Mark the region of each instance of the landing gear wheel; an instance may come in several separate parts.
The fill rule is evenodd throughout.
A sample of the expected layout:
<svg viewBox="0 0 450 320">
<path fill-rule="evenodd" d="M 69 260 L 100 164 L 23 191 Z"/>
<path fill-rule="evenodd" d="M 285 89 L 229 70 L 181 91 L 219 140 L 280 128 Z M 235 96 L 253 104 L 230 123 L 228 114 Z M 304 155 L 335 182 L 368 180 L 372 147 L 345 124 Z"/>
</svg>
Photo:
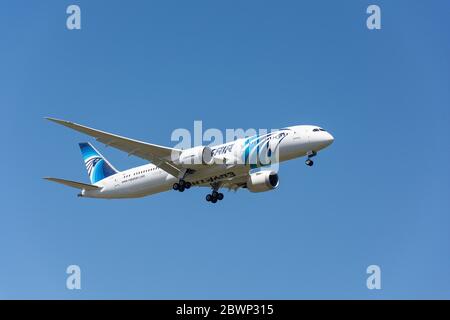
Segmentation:
<svg viewBox="0 0 450 320">
<path fill-rule="evenodd" d="M 185 187 L 186 183 L 185 180 L 181 179 L 179 182 L 179 186 L 181 187 Z"/>
<path fill-rule="evenodd" d="M 212 199 L 212 197 L 209 193 L 206 197 L 206 201 L 210 202 Z"/>
<path fill-rule="evenodd" d="M 306 165 L 311 167 L 312 165 L 313 167 L 314 162 L 312 160 L 308 159 L 305 161 L 305 163 Z"/>
<path fill-rule="evenodd" d="M 179 191 L 180 185 L 178 183 L 174 183 L 173 186 L 173 190 L 177 191 L 178 189 Z"/>
<path fill-rule="evenodd" d="M 189 182 L 186 182 L 185 185 L 185 189 L 191 189 L 189 188 L 193 185 Z"/>
<path fill-rule="evenodd" d="M 178 190 L 180 191 L 178 192 L 184 192 L 185 188 L 184 186 L 180 186 Z"/>
<path fill-rule="evenodd" d="M 224 197 L 223 193 L 218 193 L 217 199 L 220 201 L 221 199 L 222 201 Z"/>
<path fill-rule="evenodd" d="M 217 198 L 213 197 L 212 197 L 211 201 L 212 203 L 216 203 L 217 202 Z"/>
<path fill-rule="evenodd" d="M 218 198 L 219 194 L 217 191 L 213 191 L 212 194 L 212 195 L 214 198 Z"/>
</svg>

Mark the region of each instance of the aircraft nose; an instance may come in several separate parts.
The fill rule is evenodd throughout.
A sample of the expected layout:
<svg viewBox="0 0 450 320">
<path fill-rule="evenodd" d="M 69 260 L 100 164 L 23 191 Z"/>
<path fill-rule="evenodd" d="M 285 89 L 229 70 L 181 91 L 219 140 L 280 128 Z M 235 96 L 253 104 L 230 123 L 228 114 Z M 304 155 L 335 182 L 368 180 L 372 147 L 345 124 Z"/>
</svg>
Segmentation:
<svg viewBox="0 0 450 320">
<path fill-rule="evenodd" d="M 327 146 L 331 145 L 334 141 L 334 137 L 329 133 L 328 132 L 324 132 L 325 134 L 324 141 Z"/>
</svg>

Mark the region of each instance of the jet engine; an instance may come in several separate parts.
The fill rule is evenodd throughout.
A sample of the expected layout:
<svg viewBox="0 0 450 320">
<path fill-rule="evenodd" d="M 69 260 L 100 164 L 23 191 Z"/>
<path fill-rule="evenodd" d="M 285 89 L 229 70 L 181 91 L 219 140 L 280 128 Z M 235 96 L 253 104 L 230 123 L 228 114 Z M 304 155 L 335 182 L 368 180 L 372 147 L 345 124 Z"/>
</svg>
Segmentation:
<svg viewBox="0 0 450 320">
<path fill-rule="evenodd" d="M 254 192 L 263 192 L 272 190 L 277 188 L 279 184 L 279 178 L 277 173 L 272 171 L 261 171 L 259 172 L 253 173 L 249 176 L 246 184 L 249 191 Z"/>
<path fill-rule="evenodd" d="M 179 156 L 179 158 L 174 162 L 185 168 L 193 168 L 204 165 L 210 165 L 214 163 L 214 159 L 212 155 L 212 152 L 210 148 L 206 146 L 200 146 L 192 148 L 185 150 L 183 150 Z"/>
</svg>

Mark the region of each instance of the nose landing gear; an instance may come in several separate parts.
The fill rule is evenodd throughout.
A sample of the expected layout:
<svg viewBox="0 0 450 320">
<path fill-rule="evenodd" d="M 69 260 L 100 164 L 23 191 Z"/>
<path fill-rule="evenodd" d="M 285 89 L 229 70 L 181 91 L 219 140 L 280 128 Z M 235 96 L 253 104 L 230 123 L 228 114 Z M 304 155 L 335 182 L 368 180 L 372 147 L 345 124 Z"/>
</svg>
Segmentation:
<svg viewBox="0 0 450 320">
<path fill-rule="evenodd" d="M 316 156 L 317 154 L 318 153 L 314 151 L 310 151 L 308 152 L 307 153 L 308 158 L 305 162 L 306 165 L 311 167 L 312 166 L 314 165 L 313 159 L 312 161 L 311 158 Z"/>
</svg>

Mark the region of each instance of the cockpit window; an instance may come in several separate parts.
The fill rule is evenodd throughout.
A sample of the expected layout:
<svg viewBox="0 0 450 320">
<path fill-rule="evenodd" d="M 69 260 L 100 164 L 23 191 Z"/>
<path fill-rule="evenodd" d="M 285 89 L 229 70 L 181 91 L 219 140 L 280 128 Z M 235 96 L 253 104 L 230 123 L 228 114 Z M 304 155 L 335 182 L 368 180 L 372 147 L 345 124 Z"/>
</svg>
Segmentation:
<svg viewBox="0 0 450 320">
<path fill-rule="evenodd" d="M 313 132 L 318 132 L 319 130 L 320 129 L 317 128 L 313 129 Z"/>
<path fill-rule="evenodd" d="M 321 127 L 319 130 L 325 132 L 327 131 L 323 129 Z"/>
</svg>

